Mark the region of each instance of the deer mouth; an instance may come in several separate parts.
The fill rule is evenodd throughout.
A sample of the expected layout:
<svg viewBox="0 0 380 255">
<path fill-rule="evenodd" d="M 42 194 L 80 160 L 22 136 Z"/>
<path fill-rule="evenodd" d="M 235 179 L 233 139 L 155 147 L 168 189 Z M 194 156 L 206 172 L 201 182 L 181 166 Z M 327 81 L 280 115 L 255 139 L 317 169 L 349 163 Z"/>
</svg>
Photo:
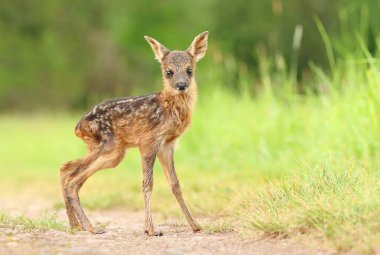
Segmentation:
<svg viewBox="0 0 380 255">
<path fill-rule="evenodd" d="M 188 89 L 187 85 L 186 87 L 182 87 L 180 88 L 176 87 L 176 90 L 182 92 L 186 91 Z"/>
<path fill-rule="evenodd" d="M 184 82 L 180 82 L 176 84 L 175 89 L 178 91 L 186 91 L 188 87 L 188 85 Z"/>
</svg>

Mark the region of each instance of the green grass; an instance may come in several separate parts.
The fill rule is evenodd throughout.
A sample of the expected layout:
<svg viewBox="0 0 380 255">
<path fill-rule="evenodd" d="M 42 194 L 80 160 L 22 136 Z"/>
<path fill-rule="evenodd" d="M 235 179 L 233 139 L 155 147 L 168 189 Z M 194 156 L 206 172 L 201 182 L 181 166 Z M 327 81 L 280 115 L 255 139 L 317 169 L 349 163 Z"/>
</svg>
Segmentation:
<svg viewBox="0 0 380 255">
<path fill-rule="evenodd" d="M 204 216 L 213 219 L 203 224 L 208 232 L 222 232 L 234 230 L 243 234 L 287 237 L 302 236 L 315 238 L 338 250 L 353 250 L 369 253 L 375 249 L 380 232 L 380 64 L 366 54 L 364 62 L 348 56 L 343 59 L 336 59 L 330 74 L 325 74 L 318 66 L 311 65 L 312 72 L 311 90 L 301 95 L 288 90 L 289 84 L 282 85 L 285 70 L 277 70 L 269 59 L 263 66 L 260 79 L 265 87 L 254 99 L 243 91 L 240 97 L 216 86 L 204 88 L 200 82 L 200 95 L 191 130 L 181 138 L 175 155 L 176 167 L 186 200 L 196 216 Z M 0 197 L 14 199 L 24 195 L 43 197 L 57 208 L 62 208 L 59 179 L 59 167 L 63 162 L 83 156 L 86 150 L 84 143 L 74 136 L 73 129 L 81 114 L 53 113 L 0 115 L 0 153 L 1 157 L 0 186 Z M 116 169 L 100 171 L 85 184 L 81 192 L 81 201 L 88 209 L 104 209 L 122 206 L 131 210 L 143 210 L 140 159 L 137 150 L 129 150 L 125 160 Z M 166 217 L 183 217 L 178 205 L 169 190 L 159 165 L 156 165 L 152 208 Z M 221 79 L 223 68 L 210 69 L 207 77 L 203 77 L 203 84 L 211 83 Z M 54 228 L 55 224 L 33 223 L 23 219 L 9 220 L 3 215 L 2 222 L 27 222 L 21 225 Z M 250 89 L 250 79 L 241 80 L 243 88 Z"/>
<path fill-rule="evenodd" d="M 340 250 L 358 249 L 369 252 L 376 245 L 380 235 L 380 223 L 378 219 L 380 211 L 380 200 L 379 196 L 380 190 L 379 179 L 367 172 L 366 168 L 356 168 L 348 165 L 344 167 L 340 166 L 330 168 L 320 166 L 311 173 L 296 177 L 291 180 L 274 183 L 263 188 L 258 192 L 247 195 L 241 214 L 248 217 L 249 226 L 258 231 L 262 231 L 268 235 L 290 237 L 304 234 L 328 241 L 333 246 Z"/>
<path fill-rule="evenodd" d="M 61 222 L 57 220 L 57 213 L 46 213 L 37 218 L 30 218 L 23 215 L 19 216 L 11 216 L 5 213 L 0 213 L 0 228 L 17 229 L 21 229 L 25 231 L 30 231 L 35 230 L 46 231 L 52 229 L 60 231 L 65 231 L 70 232 L 74 231 L 67 227 Z"/>
</svg>

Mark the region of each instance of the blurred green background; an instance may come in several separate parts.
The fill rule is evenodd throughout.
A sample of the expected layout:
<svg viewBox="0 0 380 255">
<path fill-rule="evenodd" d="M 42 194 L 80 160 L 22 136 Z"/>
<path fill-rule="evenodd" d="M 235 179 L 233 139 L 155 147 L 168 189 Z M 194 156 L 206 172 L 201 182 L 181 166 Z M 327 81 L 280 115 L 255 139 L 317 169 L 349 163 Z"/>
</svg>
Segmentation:
<svg viewBox="0 0 380 255">
<path fill-rule="evenodd" d="M 186 49 L 195 35 L 206 30 L 210 30 L 210 47 L 198 78 L 202 87 L 219 85 L 237 91 L 241 88 L 241 79 L 249 78 L 250 92 L 255 93 L 261 86 L 259 74 L 259 62 L 262 55 L 277 62 L 277 67 L 292 71 L 299 83 L 298 90 L 303 92 L 311 78 L 310 63 L 326 68 L 329 62 L 320 32 L 314 19 L 320 20 L 334 43 L 334 50 L 338 57 L 348 52 L 353 54 L 360 50 L 357 46 L 357 35 L 361 36 L 370 53 L 376 53 L 377 47 L 376 41 L 380 26 L 378 17 L 380 1 L 374 0 L 277 0 L 255 1 L 240 0 L 232 1 L 223 0 L 193 1 L 153 0 L 132 1 L 116 0 L 109 1 L 43 0 L 1 0 L 0 8 L 0 111 L 45 109 L 83 109 L 105 98 L 147 92 L 161 88 L 158 64 L 153 61 L 153 54 L 142 36 L 151 35 L 171 49 Z M 214 66 L 224 67 L 218 81 L 211 81 L 209 69 Z M 300 47 L 294 47 L 294 37 L 296 25 L 302 32 Z"/>
<path fill-rule="evenodd" d="M 206 231 L 213 232 L 237 231 L 248 237 L 263 233 L 267 236 L 314 238 L 337 250 L 373 253 L 378 247 L 380 232 L 380 66 L 379 56 L 380 36 L 380 0 L 276 0 L 256 1 L 240 0 L 146 1 L 10 0 L 0 0 L 0 163 L 0 227 L 11 222 L 1 215 L 3 208 L 14 207 L 20 212 L 25 212 L 30 204 L 58 209 L 63 207 L 59 179 L 59 166 L 65 162 L 86 155 L 85 144 L 74 136 L 73 129 L 85 110 L 107 98 L 142 94 L 160 90 L 162 85 L 160 67 L 143 35 L 152 36 L 171 49 L 186 49 L 196 35 L 205 30 L 209 31 L 209 47 L 205 58 L 199 62 L 196 76 L 199 88 L 199 95 L 190 130 L 180 140 L 175 156 L 176 166 L 185 198 Z M 81 191 L 81 201 L 87 209 L 110 209 L 121 207 L 131 210 L 142 210 L 140 157 L 137 150 L 130 150 L 122 163 L 114 170 L 99 172 L 86 183 Z M 181 212 L 169 189 L 161 171 L 156 170 L 152 206 L 153 210 L 168 218 L 178 217 L 180 224 L 184 223 Z"/>
</svg>

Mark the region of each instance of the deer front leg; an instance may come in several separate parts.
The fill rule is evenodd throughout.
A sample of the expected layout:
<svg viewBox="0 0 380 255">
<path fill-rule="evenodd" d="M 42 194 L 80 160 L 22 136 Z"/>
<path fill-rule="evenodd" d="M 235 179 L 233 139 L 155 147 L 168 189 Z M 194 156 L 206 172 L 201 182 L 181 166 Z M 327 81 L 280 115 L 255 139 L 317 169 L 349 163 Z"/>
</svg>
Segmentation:
<svg viewBox="0 0 380 255">
<path fill-rule="evenodd" d="M 189 224 L 194 232 L 200 231 L 202 229 L 196 221 L 195 221 L 187 207 L 183 198 L 179 182 L 175 170 L 173 156 L 174 152 L 173 148 L 173 144 L 167 144 L 160 149 L 158 153 L 158 157 L 160 161 L 165 175 L 170 185 L 171 189 L 177 200 Z"/>
<path fill-rule="evenodd" d="M 160 232 L 155 232 L 154 230 L 151 212 L 151 207 L 150 202 L 151 194 L 153 186 L 153 168 L 156 156 L 156 153 L 149 150 L 145 150 L 141 147 L 140 149 L 142 164 L 142 170 L 143 174 L 142 189 L 144 195 L 145 211 L 145 233 L 149 236 L 160 236 L 163 234 Z"/>
</svg>

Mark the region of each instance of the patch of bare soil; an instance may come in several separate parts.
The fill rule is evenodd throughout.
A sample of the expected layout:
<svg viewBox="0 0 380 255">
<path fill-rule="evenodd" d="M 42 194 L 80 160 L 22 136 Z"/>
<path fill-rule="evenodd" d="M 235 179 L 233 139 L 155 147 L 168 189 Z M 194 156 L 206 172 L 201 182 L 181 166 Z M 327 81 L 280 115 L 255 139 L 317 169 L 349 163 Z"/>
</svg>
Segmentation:
<svg viewBox="0 0 380 255">
<path fill-rule="evenodd" d="M 288 255 L 309 254 L 322 255 L 333 254 L 314 247 L 308 247 L 294 243 L 289 240 L 244 240 L 234 233 L 209 234 L 203 231 L 199 233 L 193 233 L 188 226 L 179 226 L 162 220 L 155 214 L 156 230 L 162 231 L 164 235 L 156 237 L 148 237 L 143 233 L 144 219 L 144 213 L 132 213 L 119 210 L 96 212 L 88 213 L 90 219 L 97 223 L 106 224 L 106 234 L 96 235 L 81 231 L 74 234 L 52 230 L 45 231 L 37 230 L 27 231 L 21 230 L 0 228 L 0 255 L 12 254 L 16 255 L 31 254 L 94 254 L 169 254 L 173 255 L 178 254 L 227 254 Z M 66 215 L 62 212 L 58 217 L 66 222 Z"/>
</svg>

